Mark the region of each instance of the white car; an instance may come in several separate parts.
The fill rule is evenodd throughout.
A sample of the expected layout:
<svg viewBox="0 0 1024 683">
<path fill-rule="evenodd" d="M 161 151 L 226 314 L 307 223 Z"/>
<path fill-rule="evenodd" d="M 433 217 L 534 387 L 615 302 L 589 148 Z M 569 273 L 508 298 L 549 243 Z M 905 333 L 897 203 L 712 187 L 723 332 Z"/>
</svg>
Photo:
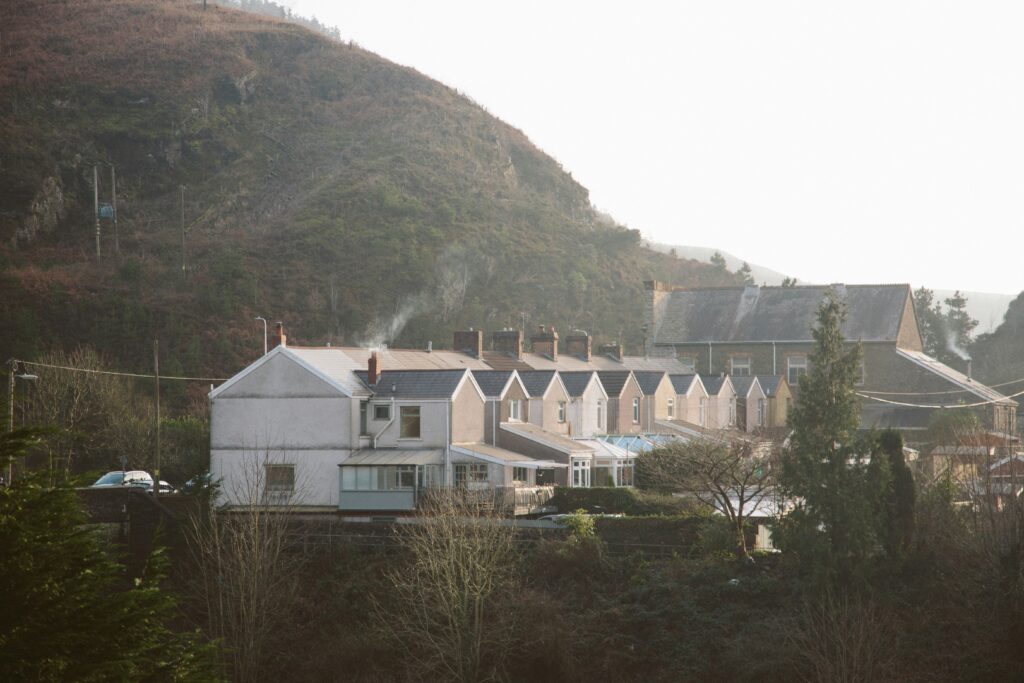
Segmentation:
<svg viewBox="0 0 1024 683">
<path fill-rule="evenodd" d="M 96 481 L 91 487 L 96 488 L 133 487 L 146 488 L 151 488 L 153 484 L 153 480 L 150 474 L 144 471 L 123 471 L 119 470 L 109 472 Z"/>
</svg>

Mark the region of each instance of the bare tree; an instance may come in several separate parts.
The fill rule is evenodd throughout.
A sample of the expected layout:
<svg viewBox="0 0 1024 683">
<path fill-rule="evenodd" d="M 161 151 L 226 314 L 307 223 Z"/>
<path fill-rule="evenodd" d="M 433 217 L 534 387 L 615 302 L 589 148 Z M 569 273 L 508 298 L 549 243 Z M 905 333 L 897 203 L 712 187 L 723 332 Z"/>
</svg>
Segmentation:
<svg viewBox="0 0 1024 683">
<path fill-rule="evenodd" d="M 499 678 L 510 644 L 513 625 L 511 614 L 500 609 L 501 596 L 511 590 L 514 547 L 514 529 L 493 515 L 481 514 L 479 508 L 457 493 L 440 492 L 426 501 L 415 523 L 399 525 L 397 533 L 410 557 L 410 565 L 391 572 L 387 577 L 393 600 L 376 603 L 375 620 L 383 634 L 407 655 L 414 673 L 423 677 L 469 682 Z"/>
<path fill-rule="evenodd" d="M 301 486 L 294 486 L 294 491 L 274 491 L 274 482 L 268 480 L 268 471 L 283 460 L 268 452 L 242 455 L 240 476 L 232 477 L 227 493 L 231 508 L 206 505 L 193 512 L 186 527 L 186 539 L 196 570 L 193 575 L 194 587 L 206 620 L 208 634 L 224 643 L 221 654 L 223 670 L 237 681 L 258 681 L 266 678 L 267 644 L 297 591 L 297 574 L 305 558 L 289 546 L 290 516 L 301 497 Z"/>
<path fill-rule="evenodd" d="M 818 600 L 804 604 L 797 627 L 786 630 L 787 640 L 794 649 L 805 680 L 823 683 L 855 683 L 871 681 L 904 679 L 894 669 L 898 647 L 896 641 L 898 632 L 890 615 L 874 603 L 826 593 Z"/>
<path fill-rule="evenodd" d="M 686 492 L 707 507 L 726 516 L 734 527 L 737 555 L 741 558 L 749 557 L 744 530 L 747 518 L 768 507 L 772 498 L 770 481 L 777 450 L 769 444 L 740 440 L 730 442 L 707 439 L 700 439 L 687 442 L 674 442 L 645 454 L 638 460 L 638 479 L 643 487 L 668 492 Z"/>
</svg>

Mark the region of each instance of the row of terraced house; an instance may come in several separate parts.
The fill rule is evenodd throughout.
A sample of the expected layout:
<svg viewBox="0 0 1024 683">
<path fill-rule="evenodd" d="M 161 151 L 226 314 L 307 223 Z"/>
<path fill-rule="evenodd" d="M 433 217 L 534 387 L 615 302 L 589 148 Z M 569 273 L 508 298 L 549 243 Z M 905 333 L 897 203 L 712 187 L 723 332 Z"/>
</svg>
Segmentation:
<svg viewBox="0 0 1024 683">
<path fill-rule="evenodd" d="M 481 330 L 456 331 L 451 350 L 290 346 L 280 326 L 272 350 L 211 392 L 211 471 L 227 504 L 244 504 L 255 499 L 356 516 L 410 512 L 430 489 L 455 486 L 490 498 L 500 509 L 520 515 L 538 511 L 556 487 L 632 486 L 638 456 L 665 441 L 702 438 L 747 439 L 782 429 L 801 374 L 807 371 L 814 315 L 825 288 L 760 288 L 680 289 L 650 282 L 645 321 L 650 332 L 643 356 L 626 356 L 618 343 L 595 346 L 587 332 L 573 331 L 562 340 L 554 328 L 538 327 L 525 351 L 523 330 L 495 330 L 487 341 Z M 1012 433 L 1015 403 L 974 380 L 923 355 L 908 285 L 833 289 L 848 301 L 847 338 L 866 346 L 862 390 L 887 389 L 897 377 L 900 389 L 910 392 L 922 387 L 985 397 L 989 425 Z M 913 432 L 928 420 L 899 406 L 865 401 L 863 427 L 894 426 Z"/>
</svg>

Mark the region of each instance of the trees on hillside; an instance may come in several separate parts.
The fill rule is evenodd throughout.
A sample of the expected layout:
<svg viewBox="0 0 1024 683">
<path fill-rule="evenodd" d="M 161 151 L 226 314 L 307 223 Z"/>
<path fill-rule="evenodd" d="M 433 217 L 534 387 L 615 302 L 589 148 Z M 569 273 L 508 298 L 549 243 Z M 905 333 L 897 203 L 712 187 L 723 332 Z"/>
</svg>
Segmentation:
<svg viewBox="0 0 1024 683">
<path fill-rule="evenodd" d="M 973 342 L 973 332 L 979 322 L 972 318 L 966 310 L 967 299 L 958 291 L 941 302 L 936 301 L 932 290 L 923 287 L 914 291 L 914 302 L 925 353 L 945 363 L 957 365 L 963 360 Z"/>
<path fill-rule="evenodd" d="M 152 557 L 145 575 L 131 584 L 123 571 L 86 526 L 74 489 L 49 487 L 44 473 L 27 473 L 0 491 L 0 583 L 3 587 L 3 607 L 0 611 L 0 671 L 5 680 L 73 681 L 143 680 L 208 681 L 217 679 L 211 648 L 196 635 L 175 633 L 168 625 L 175 616 L 175 600 L 160 588 L 162 560 Z M 39 441 L 36 435 L 26 432 L 0 434 L 0 467 L 13 458 L 20 458 Z"/>
</svg>

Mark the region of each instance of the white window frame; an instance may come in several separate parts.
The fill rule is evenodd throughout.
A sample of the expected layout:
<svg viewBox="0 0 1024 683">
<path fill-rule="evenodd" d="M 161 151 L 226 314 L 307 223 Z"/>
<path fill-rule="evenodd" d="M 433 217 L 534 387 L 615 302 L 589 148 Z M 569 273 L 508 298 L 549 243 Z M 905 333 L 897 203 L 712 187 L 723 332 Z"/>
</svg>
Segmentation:
<svg viewBox="0 0 1024 683">
<path fill-rule="evenodd" d="M 391 404 L 387 403 L 373 403 L 373 421 L 385 421 L 391 419 Z"/>
<path fill-rule="evenodd" d="M 669 420 L 674 419 L 675 411 L 675 399 L 670 397 L 667 401 L 667 415 Z"/>
<path fill-rule="evenodd" d="M 632 415 L 634 424 L 640 424 L 640 398 L 634 396 L 632 406 Z"/>
<path fill-rule="evenodd" d="M 799 377 L 808 372 L 808 359 L 806 355 L 801 354 L 799 355 L 792 355 L 788 356 L 786 361 L 787 365 L 787 382 L 792 386 L 799 386 Z M 794 370 L 797 374 L 794 378 Z"/>
<path fill-rule="evenodd" d="M 752 373 L 752 359 L 750 354 L 743 354 L 739 355 L 730 356 L 729 360 L 730 366 L 730 374 L 733 376 L 750 376 Z"/>
<path fill-rule="evenodd" d="M 418 440 L 422 438 L 422 413 L 421 406 L 416 405 L 399 406 L 399 439 L 404 440 Z M 410 413 L 409 418 L 414 410 L 418 427 L 415 434 L 405 433 L 406 423 L 406 412 Z"/>
<path fill-rule="evenodd" d="M 515 421 L 517 422 L 522 421 L 522 401 L 519 399 L 509 399 L 509 421 Z"/>
<path fill-rule="evenodd" d="M 513 481 L 518 483 L 529 484 L 529 468 L 515 466 L 512 468 L 513 472 Z"/>
<path fill-rule="evenodd" d="M 597 401 L 597 424 L 596 426 L 598 431 L 606 431 L 605 412 L 605 407 L 603 398 Z"/>
<path fill-rule="evenodd" d="M 591 465 L 589 460 L 579 459 L 572 459 L 571 464 L 571 478 L 570 483 L 573 488 L 590 488 L 591 484 Z"/>
<path fill-rule="evenodd" d="M 459 463 L 454 466 L 454 481 L 456 486 L 465 486 L 471 483 L 487 483 L 489 480 L 489 469 L 487 463 Z"/>
<path fill-rule="evenodd" d="M 706 426 L 707 418 L 707 407 L 708 401 L 707 397 L 701 396 L 699 399 L 699 408 L 698 419 L 699 425 L 703 427 Z"/>
<path fill-rule="evenodd" d="M 567 416 L 567 405 L 565 401 L 557 401 L 557 419 L 558 423 L 565 423 Z"/>
</svg>

